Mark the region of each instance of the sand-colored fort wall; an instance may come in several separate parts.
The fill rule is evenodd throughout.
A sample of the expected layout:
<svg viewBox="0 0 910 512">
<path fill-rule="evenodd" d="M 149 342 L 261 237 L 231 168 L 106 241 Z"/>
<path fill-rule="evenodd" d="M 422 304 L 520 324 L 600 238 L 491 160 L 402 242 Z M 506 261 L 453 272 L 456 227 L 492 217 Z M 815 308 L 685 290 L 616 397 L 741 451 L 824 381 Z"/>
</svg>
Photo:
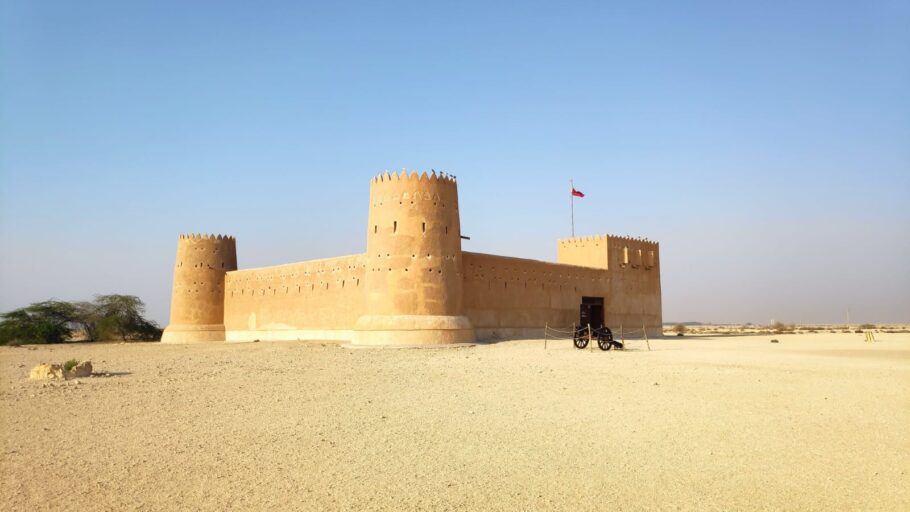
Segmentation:
<svg viewBox="0 0 910 512">
<path fill-rule="evenodd" d="M 601 269 L 606 269 L 610 268 L 609 261 L 609 238 L 606 234 L 592 237 L 579 237 L 561 240 L 557 241 L 557 263 Z"/>
<path fill-rule="evenodd" d="M 170 321 L 162 336 L 161 342 L 173 343 L 221 342 L 225 340 L 224 313 L 224 282 L 226 273 L 237 269 L 236 242 L 232 236 L 189 234 L 179 236 L 173 281 Z"/>
<path fill-rule="evenodd" d="M 402 173 L 377 176 L 371 181 L 365 276 L 365 310 L 363 316 L 358 319 L 353 340 L 355 344 L 407 345 L 469 342 L 474 340 L 474 333 L 467 318 L 463 314 L 463 291 L 461 238 L 457 188 L 454 178 L 434 173 Z"/>
<path fill-rule="evenodd" d="M 225 323 L 227 341 L 280 340 L 351 340 L 352 329 L 364 310 L 364 287 L 365 255 L 347 256 L 231 272 L 227 274 L 225 282 Z"/>
<path fill-rule="evenodd" d="M 584 266 L 464 252 L 465 289 L 465 310 L 480 339 L 520 336 L 540 336 L 544 325 L 564 327 L 578 322 L 581 297 L 604 297 L 605 324 L 615 330 L 621 326 L 627 330 L 638 329 L 645 325 L 650 336 L 659 336 L 662 329 L 658 251 L 657 244 L 631 238 L 602 236 L 558 242 L 560 246 L 571 245 L 571 258 L 590 264 Z M 624 264 L 623 258 L 626 251 L 636 256 L 640 249 L 644 258 L 653 250 L 653 265 Z M 566 253 L 560 252 L 561 260 Z"/>
<path fill-rule="evenodd" d="M 609 270 L 612 277 L 610 295 L 614 298 L 607 307 L 607 316 L 612 319 L 613 324 L 620 323 L 624 325 L 640 326 L 643 322 L 648 326 L 649 336 L 662 336 L 662 304 L 661 299 L 659 243 L 632 237 L 616 236 L 608 236 Z"/>
<path fill-rule="evenodd" d="M 553 326 L 568 326 L 578 321 L 580 296 L 592 295 L 607 287 L 607 273 L 600 270 L 525 259 L 476 253 L 465 252 L 465 310 L 480 339 L 541 335 L 545 324 Z"/>
<path fill-rule="evenodd" d="M 545 324 L 566 328 L 579 320 L 582 297 L 603 298 L 604 318 L 607 327 L 640 330 L 644 324 L 652 336 L 659 336 L 662 328 L 659 244 L 641 239 L 603 235 L 558 241 L 557 263 L 483 254 L 462 252 L 457 186 L 455 178 L 444 174 L 407 172 L 378 175 L 371 182 L 366 254 L 355 255 L 237 271 L 236 244 L 231 236 L 185 235 L 178 239 L 170 322 L 161 341 L 170 342 L 285 340 L 343 340 L 366 345 L 413 345 L 462 343 L 482 339 L 541 335 Z"/>
</svg>

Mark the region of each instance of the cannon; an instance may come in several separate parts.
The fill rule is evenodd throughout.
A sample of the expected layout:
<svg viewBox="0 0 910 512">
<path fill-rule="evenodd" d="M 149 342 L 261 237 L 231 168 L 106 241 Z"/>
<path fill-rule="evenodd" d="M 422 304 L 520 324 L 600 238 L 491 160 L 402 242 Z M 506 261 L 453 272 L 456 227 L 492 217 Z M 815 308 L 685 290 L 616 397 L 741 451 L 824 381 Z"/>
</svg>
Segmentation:
<svg viewBox="0 0 910 512">
<path fill-rule="evenodd" d="M 605 352 L 614 348 L 621 349 L 625 348 L 622 342 L 614 340 L 612 332 L 607 326 L 602 326 L 598 328 L 591 328 L 589 333 L 589 327 L 582 327 L 575 330 L 573 337 L 573 344 L 578 349 L 583 349 L 587 347 L 590 339 L 596 340 L 598 347 Z"/>
</svg>

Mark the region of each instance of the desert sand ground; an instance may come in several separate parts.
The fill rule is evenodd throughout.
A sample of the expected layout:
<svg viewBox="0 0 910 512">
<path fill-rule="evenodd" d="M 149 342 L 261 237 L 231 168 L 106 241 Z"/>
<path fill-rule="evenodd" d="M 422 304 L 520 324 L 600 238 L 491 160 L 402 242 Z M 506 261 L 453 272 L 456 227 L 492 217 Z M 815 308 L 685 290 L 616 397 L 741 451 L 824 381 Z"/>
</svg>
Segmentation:
<svg viewBox="0 0 910 512">
<path fill-rule="evenodd" d="M 333 345 L 290 343 L 177 346 L 154 344 L 88 344 L 0 348 L 1 510 L 545 510 L 910 510 L 910 334 L 878 334 L 879 343 L 863 343 L 861 334 L 819 334 L 721 338 L 669 338 L 652 342 L 652 352 L 637 340 L 624 352 L 577 351 L 561 340 L 544 352 L 541 341 L 519 341 L 452 349 L 349 349 Z M 31 366 L 73 358 L 93 360 L 96 371 L 111 375 L 49 384 L 26 379 Z"/>
</svg>

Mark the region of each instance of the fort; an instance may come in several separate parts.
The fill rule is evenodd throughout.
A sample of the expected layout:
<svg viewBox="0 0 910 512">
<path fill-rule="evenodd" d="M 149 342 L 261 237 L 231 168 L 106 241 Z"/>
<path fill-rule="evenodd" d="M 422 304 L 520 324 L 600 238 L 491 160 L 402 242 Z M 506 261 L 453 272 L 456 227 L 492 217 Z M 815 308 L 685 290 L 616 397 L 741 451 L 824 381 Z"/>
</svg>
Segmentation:
<svg viewBox="0 0 910 512">
<path fill-rule="evenodd" d="M 643 328 L 652 336 L 660 335 L 662 325 L 659 244 L 645 239 L 607 235 L 558 240 L 556 263 L 462 251 L 457 185 L 454 177 L 435 173 L 385 173 L 371 180 L 366 253 L 259 268 L 238 270 L 235 238 L 221 235 L 181 235 L 178 240 L 169 323 L 161 342 L 178 343 L 301 340 L 339 340 L 361 345 L 415 345 L 469 343 L 479 340 L 541 336 L 545 325 L 558 326 L 588 323 L 597 326 Z"/>
</svg>

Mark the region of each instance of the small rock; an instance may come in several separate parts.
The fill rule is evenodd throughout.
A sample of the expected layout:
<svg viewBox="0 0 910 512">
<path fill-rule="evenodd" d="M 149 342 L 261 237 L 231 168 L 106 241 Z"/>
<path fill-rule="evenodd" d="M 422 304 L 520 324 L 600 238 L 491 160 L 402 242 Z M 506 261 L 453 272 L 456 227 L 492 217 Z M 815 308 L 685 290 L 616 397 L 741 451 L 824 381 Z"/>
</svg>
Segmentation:
<svg viewBox="0 0 910 512">
<path fill-rule="evenodd" d="M 49 364 L 43 363 L 31 369 L 29 377 L 31 379 L 47 379 L 64 378 L 64 373 L 63 366 L 58 364 Z"/>
<path fill-rule="evenodd" d="M 87 377 L 91 375 L 93 370 L 91 361 L 85 361 L 80 363 L 69 371 L 65 373 L 65 378 L 69 379 L 81 377 Z"/>
</svg>

